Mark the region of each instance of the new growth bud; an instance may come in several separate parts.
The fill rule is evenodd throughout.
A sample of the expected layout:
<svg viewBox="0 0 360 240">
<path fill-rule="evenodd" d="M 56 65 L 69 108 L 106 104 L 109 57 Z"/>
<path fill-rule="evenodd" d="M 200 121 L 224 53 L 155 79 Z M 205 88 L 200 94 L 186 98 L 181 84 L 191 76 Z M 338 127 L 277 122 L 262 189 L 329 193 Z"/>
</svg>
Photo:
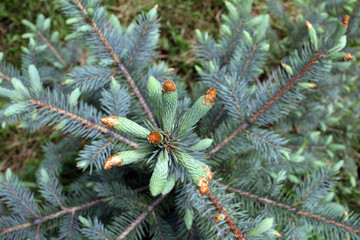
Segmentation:
<svg viewBox="0 0 360 240">
<path fill-rule="evenodd" d="M 162 93 L 167 92 L 175 92 L 177 90 L 176 87 L 176 86 L 173 81 L 169 80 L 168 80 L 162 84 L 163 90 L 162 88 Z"/>
<path fill-rule="evenodd" d="M 347 27 L 349 22 L 349 16 L 347 15 L 346 14 L 341 23 L 341 24 L 343 27 Z"/>
<path fill-rule="evenodd" d="M 343 57 L 344 62 L 345 61 L 349 61 L 353 59 L 353 57 L 350 53 L 346 53 Z"/>
<path fill-rule="evenodd" d="M 105 117 L 100 119 L 100 120 L 103 124 L 108 126 L 112 128 L 118 124 L 119 117 L 115 116 L 108 116 L 110 117 Z"/>
<path fill-rule="evenodd" d="M 209 182 L 207 178 L 202 176 L 202 178 L 201 176 L 198 182 L 198 185 L 200 194 L 207 194 L 209 191 Z"/>
<path fill-rule="evenodd" d="M 213 174 L 209 168 L 207 168 L 204 164 L 203 168 L 205 172 L 206 173 L 209 180 L 210 181 L 212 181 L 213 177 Z"/>
<path fill-rule="evenodd" d="M 148 137 L 148 142 L 155 145 L 160 143 L 163 139 L 162 135 L 158 132 L 151 132 Z"/>
<path fill-rule="evenodd" d="M 117 156 L 121 155 L 119 154 L 119 153 L 112 156 L 107 159 L 104 165 L 104 169 L 106 170 L 111 168 L 115 166 L 121 165 L 123 163 L 123 159 L 121 159 Z"/>
<path fill-rule="evenodd" d="M 219 222 L 225 219 L 225 215 L 221 213 L 220 213 L 216 215 L 215 218 L 216 221 Z"/>
<path fill-rule="evenodd" d="M 216 92 L 215 88 L 210 88 L 206 93 L 205 98 L 204 96 L 203 104 L 208 105 L 206 106 L 210 106 L 214 104 L 216 97 Z"/>
<path fill-rule="evenodd" d="M 313 25 L 308 21 L 306 21 L 306 26 L 308 30 L 311 30 L 313 27 Z"/>
</svg>

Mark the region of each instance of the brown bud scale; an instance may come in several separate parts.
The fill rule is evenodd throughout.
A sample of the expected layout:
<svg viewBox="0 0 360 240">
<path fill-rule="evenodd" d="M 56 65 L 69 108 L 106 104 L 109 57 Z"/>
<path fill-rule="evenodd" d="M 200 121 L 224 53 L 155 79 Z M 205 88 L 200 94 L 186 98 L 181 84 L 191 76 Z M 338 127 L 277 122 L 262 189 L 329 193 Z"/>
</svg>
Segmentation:
<svg viewBox="0 0 360 240">
<path fill-rule="evenodd" d="M 203 168 L 205 172 L 206 173 L 209 180 L 210 181 L 212 181 L 213 177 L 213 174 L 210 169 L 209 169 L 204 165 L 203 164 Z"/>
<path fill-rule="evenodd" d="M 202 194 L 203 195 L 208 193 L 209 191 L 209 182 L 207 178 L 202 176 L 202 178 L 201 176 L 198 182 L 198 185 L 200 194 Z"/>
<path fill-rule="evenodd" d="M 162 93 L 167 92 L 175 92 L 177 90 L 176 87 L 176 86 L 173 81 L 169 80 L 168 80 L 162 84 Z"/>
<path fill-rule="evenodd" d="M 346 53 L 343 57 L 344 62 L 345 61 L 349 61 L 353 59 L 353 57 L 350 53 Z"/>
<path fill-rule="evenodd" d="M 155 145 L 155 144 L 159 144 L 163 139 L 162 135 L 158 132 L 151 132 L 148 137 L 148 142 Z"/>
<path fill-rule="evenodd" d="M 210 106 L 214 104 L 216 97 L 216 89 L 214 88 L 210 88 L 206 93 L 205 98 L 204 96 L 203 104 Z"/>
<path fill-rule="evenodd" d="M 115 166 L 121 165 L 123 163 L 123 159 L 117 159 L 117 158 L 119 154 L 116 154 L 112 156 L 107 159 L 104 165 L 104 169 L 106 170 L 111 168 Z"/>
<path fill-rule="evenodd" d="M 217 214 L 215 217 L 215 220 L 218 222 L 222 221 L 223 219 L 224 221 L 225 215 L 220 213 L 221 214 Z"/>
<path fill-rule="evenodd" d="M 343 27 L 347 27 L 349 22 L 349 16 L 347 15 L 345 15 L 341 23 L 341 24 Z"/>
<path fill-rule="evenodd" d="M 317 84 L 315 83 L 310 83 L 309 86 L 309 88 L 313 88 L 317 86 Z"/>
<path fill-rule="evenodd" d="M 118 121 L 119 117 L 115 116 L 108 116 L 110 117 L 105 117 L 100 119 L 101 122 L 105 125 L 110 126 L 108 127 L 113 127 L 118 124 Z"/>
<path fill-rule="evenodd" d="M 306 21 L 306 26 L 308 30 L 311 30 L 313 27 L 313 25 L 308 21 Z"/>
</svg>

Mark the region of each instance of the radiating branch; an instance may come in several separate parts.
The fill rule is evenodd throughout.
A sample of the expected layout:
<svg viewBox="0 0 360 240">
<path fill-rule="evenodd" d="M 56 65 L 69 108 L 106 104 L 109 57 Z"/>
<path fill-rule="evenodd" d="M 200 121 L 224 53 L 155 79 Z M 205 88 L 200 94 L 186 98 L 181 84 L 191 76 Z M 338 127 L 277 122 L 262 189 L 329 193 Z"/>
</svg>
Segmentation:
<svg viewBox="0 0 360 240">
<path fill-rule="evenodd" d="M 232 219 L 229 215 L 227 211 L 215 197 L 212 193 L 209 192 L 205 195 L 207 195 L 210 201 L 211 201 L 218 212 L 225 215 L 225 220 L 227 224 L 230 228 L 233 234 L 234 234 L 237 236 L 237 240 L 246 240 L 246 237 L 244 233 L 241 233 Z"/>
<path fill-rule="evenodd" d="M 158 128 L 157 124 L 155 121 L 152 113 L 139 90 L 124 64 L 123 64 L 118 56 L 115 52 L 114 49 L 107 40 L 104 36 L 102 32 L 95 22 L 91 20 L 88 16 L 87 10 L 84 7 L 79 0 L 73 0 L 73 1 L 78 7 L 81 11 L 85 17 L 86 19 L 95 31 L 98 36 L 107 50 L 118 66 L 125 77 L 128 83 L 133 90 L 140 103 L 144 109 L 149 119 L 153 125 L 157 128 Z"/>
<path fill-rule="evenodd" d="M 239 128 L 234 131 L 231 135 L 226 138 L 221 142 L 213 149 L 209 152 L 209 156 L 213 155 L 215 153 L 221 149 L 229 142 L 234 138 L 240 133 L 243 132 L 252 124 L 264 113 L 275 103 L 279 101 L 279 99 L 293 87 L 298 83 L 299 79 L 309 72 L 312 67 L 318 62 L 320 58 L 321 52 L 317 52 L 313 58 L 295 75 L 291 77 L 291 80 L 283 87 L 278 91 L 274 97 L 273 97 L 265 104 L 251 117 L 245 122 L 241 124 Z"/>
<path fill-rule="evenodd" d="M 271 143 L 265 139 L 259 136 L 248 130 L 243 131 L 248 134 L 262 141 L 268 145 L 272 148 L 275 149 L 279 149 L 279 148 L 275 146 Z"/>
<path fill-rule="evenodd" d="M 24 201 L 18 194 L 8 183 L 9 182 L 4 181 L 3 184 L 5 187 L 6 188 L 12 193 L 13 197 L 17 199 L 21 204 L 22 205 L 26 208 L 26 211 L 30 213 L 33 217 L 38 217 L 37 213 L 31 209 L 31 207 L 27 205 Z"/>
<path fill-rule="evenodd" d="M 147 208 L 146 212 L 145 212 L 138 216 L 138 218 L 127 227 L 116 239 L 117 240 L 121 240 L 125 239 L 130 232 L 135 229 L 135 227 L 139 224 L 146 218 L 149 213 L 153 211 L 156 206 L 161 203 L 161 201 L 168 195 L 163 195 L 156 200 L 149 206 Z"/>
<path fill-rule="evenodd" d="M 84 204 L 69 208 L 66 208 L 61 211 L 54 213 L 50 215 L 38 218 L 34 221 L 33 222 L 29 222 L 15 226 L 10 228 L 4 229 L 0 232 L 0 236 L 6 234 L 16 231 L 24 229 L 31 227 L 35 225 L 39 225 L 45 222 L 59 217 L 66 214 L 72 214 L 78 211 L 86 209 L 98 204 L 104 202 L 105 198 L 101 199 L 100 199 L 93 201 Z"/>
<path fill-rule="evenodd" d="M 48 110 L 62 115 L 72 119 L 83 124 L 89 128 L 92 128 L 103 133 L 111 136 L 117 139 L 118 140 L 123 142 L 131 146 L 136 147 L 137 147 L 137 144 L 115 132 L 114 132 L 107 128 L 94 123 L 71 112 L 66 111 L 62 109 L 54 107 L 52 105 L 39 101 L 41 100 L 30 99 L 29 102 L 34 105 L 38 108 L 44 108 Z"/>
<path fill-rule="evenodd" d="M 110 141 L 106 143 L 106 144 L 95 152 L 90 158 L 88 162 L 92 162 L 95 158 L 95 157 L 105 150 L 106 148 L 110 146 L 115 142 L 114 140 L 110 140 Z"/>
<path fill-rule="evenodd" d="M 56 162 L 60 161 L 60 160 L 64 154 L 68 151 L 70 147 L 72 147 L 75 142 L 76 141 L 80 138 L 78 137 L 75 138 L 64 147 L 63 148 L 60 153 L 59 153 L 54 161 L 52 161 L 52 163 L 47 170 L 48 172 L 52 172 L 52 171 L 56 164 Z"/>
<path fill-rule="evenodd" d="M 233 36 L 232 35 L 231 43 L 224 57 L 223 65 L 227 64 L 231 56 L 231 51 L 232 53 L 234 46 L 235 48 L 236 40 L 236 39 L 241 31 L 241 27 L 243 26 L 243 20 L 242 18 L 240 19 L 235 32 Z"/>
<path fill-rule="evenodd" d="M 0 73 L 0 78 L 7 80 L 5 81 L 11 82 L 11 78 L 3 73 L 1 71 Z"/>
<path fill-rule="evenodd" d="M 299 215 L 316 220 L 328 223 L 329 224 L 334 225 L 347 231 L 348 231 L 352 232 L 356 234 L 360 234 L 360 230 L 359 229 L 355 229 L 340 222 L 338 222 L 334 220 L 328 219 L 319 215 L 308 212 L 302 211 L 297 208 L 293 206 L 291 206 L 271 200 L 270 199 L 261 197 L 257 195 L 234 188 L 230 187 L 226 189 L 232 192 L 240 194 L 242 196 L 267 204 L 284 209 L 292 213 Z M 226 186 L 222 184 L 221 184 L 217 184 L 221 187 Z"/>
<path fill-rule="evenodd" d="M 48 40 L 39 30 L 37 33 L 38 35 L 42 40 L 49 48 L 51 51 L 61 63 L 64 67 L 65 68 L 67 68 L 67 65 L 63 58 L 61 57 L 59 53 L 55 48 Z"/>
</svg>

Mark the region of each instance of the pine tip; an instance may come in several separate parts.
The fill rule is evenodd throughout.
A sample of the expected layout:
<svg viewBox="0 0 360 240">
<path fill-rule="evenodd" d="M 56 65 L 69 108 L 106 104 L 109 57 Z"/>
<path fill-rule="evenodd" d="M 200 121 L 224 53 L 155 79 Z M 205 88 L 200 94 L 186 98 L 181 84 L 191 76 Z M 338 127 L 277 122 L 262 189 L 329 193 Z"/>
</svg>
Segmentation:
<svg viewBox="0 0 360 240">
<path fill-rule="evenodd" d="M 221 213 L 220 213 L 216 215 L 215 218 L 216 221 L 219 222 L 225 219 L 225 215 Z"/>
<path fill-rule="evenodd" d="M 308 21 L 306 21 L 306 26 L 308 30 L 311 30 L 313 27 L 313 25 Z"/>
<path fill-rule="evenodd" d="M 344 62 L 345 61 L 349 61 L 353 59 L 353 57 L 350 53 L 346 53 L 343 57 Z"/>
<path fill-rule="evenodd" d="M 209 180 L 210 181 L 212 181 L 213 177 L 213 174 L 211 170 L 204 165 L 203 164 L 203 168 L 205 172 L 206 173 Z"/>
<path fill-rule="evenodd" d="M 198 181 L 198 185 L 200 194 L 202 194 L 203 195 L 208 193 L 209 191 L 209 182 L 207 178 L 202 176 L 201 176 Z"/>
<path fill-rule="evenodd" d="M 349 18 L 351 18 L 347 15 L 345 15 L 341 23 L 341 24 L 343 27 L 347 27 L 349 22 Z"/>
<path fill-rule="evenodd" d="M 151 132 L 148 137 L 148 142 L 151 144 L 159 144 L 163 139 L 162 135 L 158 132 Z"/>
<path fill-rule="evenodd" d="M 113 127 L 118 124 L 118 121 L 119 117 L 115 116 L 108 116 L 110 117 L 105 117 L 100 119 L 101 122 L 105 125 L 110 126 L 108 127 Z"/>
<path fill-rule="evenodd" d="M 167 92 L 175 92 L 177 90 L 176 87 L 176 86 L 173 81 L 169 80 L 168 80 L 162 84 L 163 90 L 162 88 L 162 93 Z"/>
<path fill-rule="evenodd" d="M 116 154 L 112 156 L 107 159 L 104 165 L 104 169 L 107 170 L 115 166 L 121 165 L 123 163 L 123 159 L 119 159 L 119 157 L 118 159 L 119 153 Z"/>
<path fill-rule="evenodd" d="M 214 104 L 216 97 L 216 89 L 214 88 L 210 88 L 206 93 L 205 98 L 204 96 L 203 104 L 210 106 Z"/>
<path fill-rule="evenodd" d="M 313 88 L 317 86 L 317 84 L 315 83 L 310 83 L 309 86 L 309 88 Z"/>
</svg>

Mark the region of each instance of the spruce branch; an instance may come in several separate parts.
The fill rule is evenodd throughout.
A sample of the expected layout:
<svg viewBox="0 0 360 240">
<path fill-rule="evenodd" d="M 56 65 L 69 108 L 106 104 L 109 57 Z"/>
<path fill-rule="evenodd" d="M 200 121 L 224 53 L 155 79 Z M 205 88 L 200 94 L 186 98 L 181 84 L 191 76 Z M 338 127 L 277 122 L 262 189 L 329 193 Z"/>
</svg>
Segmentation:
<svg viewBox="0 0 360 240">
<path fill-rule="evenodd" d="M 38 215 L 25 201 L 25 199 L 24 199 L 20 196 L 19 195 L 16 191 L 7 181 L 3 181 L 2 183 L 5 188 L 9 191 L 11 192 L 11 193 L 14 197 L 16 199 L 20 202 L 22 206 L 24 206 L 27 212 L 29 212 L 32 216 L 37 218 L 38 216 Z M 1 236 L 1 231 L 0 234 Z"/>
<path fill-rule="evenodd" d="M 148 214 L 154 210 L 156 206 L 162 202 L 162 200 L 168 195 L 161 195 L 158 199 L 153 202 L 149 207 L 148 205 L 146 212 L 145 212 L 138 216 L 138 218 L 127 227 L 124 232 L 123 232 L 115 239 L 117 240 L 121 240 L 125 239 L 128 234 L 139 224 L 146 218 Z"/>
<path fill-rule="evenodd" d="M 246 63 L 243 68 L 240 74 L 240 77 L 242 77 L 247 70 L 249 65 L 252 60 L 254 54 L 258 46 L 256 42 L 253 46 L 253 47 L 247 59 Z"/>
<path fill-rule="evenodd" d="M 218 213 L 226 215 L 225 216 L 225 220 L 227 224 L 230 228 L 233 234 L 234 234 L 237 236 L 237 240 L 246 240 L 246 235 L 243 233 L 241 233 L 227 211 L 216 198 L 212 193 L 208 192 L 207 191 L 206 195 L 213 204 L 213 205 L 216 209 Z"/>
<path fill-rule="evenodd" d="M 221 142 L 213 149 L 209 153 L 209 157 L 215 153 L 221 149 L 229 142 L 234 138 L 240 133 L 243 132 L 251 125 L 265 112 L 275 103 L 279 101 L 279 99 L 293 87 L 298 83 L 299 79 L 308 73 L 320 59 L 320 58 L 324 53 L 320 51 L 315 53 L 314 57 L 309 61 L 306 64 L 296 75 L 292 76 L 290 81 L 283 87 L 265 104 L 254 114 L 245 122 L 240 125 L 231 135 L 227 137 Z"/>
<path fill-rule="evenodd" d="M 160 239 L 163 240 L 164 240 L 164 239 L 159 223 L 157 219 L 157 217 L 155 211 L 152 211 L 152 216 L 153 214 L 154 221 L 156 225 L 156 228 L 159 233 Z"/>
<path fill-rule="evenodd" d="M 116 141 L 113 140 L 111 140 L 107 142 L 104 146 L 99 149 L 92 155 L 88 161 L 91 162 L 102 152 L 105 151 L 106 148 L 110 146 Z"/>
<path fill-rule="evenodd" d="M 32 222 L 29 222 L 15 226 L 10 228 L 4 229 L 0 232 L 0 236 L 6 234 L 16 231 L 31 227 L 35 225 L 39 225 L 45 222 L 59 217 L 63 215 L 69 214 L 73 214 L 78 211 L 86 209 L 98 204 L 105 202 L 105 198 L 96 200 L 80 205 L 69 208 L 66 208 L 61 211 L 42 217 L 39 218 L 38 215 L 36 220 Z"/>
<path fill-rule="evenodd" d="M 131 146 L 136 147 L 137 147 L 137 144 L 126 138 L 122 136 L 117 133 L 110 130 L 105 127 L 101 126 L 79 116 L 75 114 L 53 106 L 49 104 L 39 101 L 41 100 L 29 99 L 29 101 L 32 105 L 36 106 L 37 110 L 43 108 L 62 115 L 81 123 L 88 128 L 92 128 L 103 133 L 111 136 L 118 140 L 123 142 Z"/>
<path fill-rule="evenodd" d="M 113 47 L 112 47 L 104 36 L 102 32 L 95 22 L 91 20 L 88 16 L 88 12 L 87 11 L 79 0 L 73 0 L 73 1 L 78 7 L 81 11 L 85 17 L 86 20 L 91 26 L 93 28 L 107 50 L 110 54 L 113 59 L 116 63 L 125 77 L 128 83 L 134 92 L 135 95 L 138 99 L 143 108 L 147 115 L 151 123 L 157 128 L 158 128 L 157 124 L 149 107 L 148 106 L 139 90 L 134 81 L 130 75 L 126 67 L 121 61 L 117 54 L 115 52 Z"/>
<path fill-rule="evenodd" d="M 9 82 L 11 83 L 11 77 L 4 74 L 5 73 L 0 72 L 0 78 L 4 79 Z"/>
<path fill-rule="evenodd" d="M 236 40 L 241 32 L 243 25 L 243 18 L 240 18 L 238 23 L 236 29 L 235 33 L 232 36 L 232 38 L 229 46 L 224 57 L 223 64 L 224 65 L 226 65 L 231 57 L 233 50 L 236 45 Z"/>
<path fill-rule="evenodd" d="M 62 157 L 73 145 L 79 138 L 80 137 L 77 137 L 75 138 L 66 145 L 52 162 L 50 166 L 47 169 L 48 172 L 52 172 L 54 168 L 56 165 L 56 163 L 60 161 Z"/>
<path fill-rule="evenodd" d="M 213 130 L 215 129 L 216 125 L 221 117 L 225 111 L 225 106 L 222 106 L 221 110 L 220 111 L 213 122 L 211 126 L 211 128 L 209 128 L 209 130 L 206 136 L 210 136 Z"/>
<path fill-rule="evenodd" d="M 360 234 L 360 229 L 355 229 L 343 223 L 335 221 L 335 220 L 328 219 L 319 215 L 310 213 L 311 212 L 302 211 L 295 207 L 296 206 L 291 206 L 281 203 L 275 201 L 267 198 L 261 197 L 257 195 L 231 187 L 226 188 L 232 192 L 240 194 L 242 196 L 267 204 L 284 209 L 292 213 L 303 216 L 309 218 L 314 219 L 318 221 L 325 222 L 329 224 L 334 225 L 347 231 L 352 232 L 356 234 Z M 218 184 L 218 186 L 223 187 L 226 185 L 220 184 Z"/>
<path fill-rule="evenodd" d="M 51 51 L 61 63 L 64 67 L 65 68 L 67 68 L 68 67 L 66 63 L 59 53 L 46 37 L 39 31 L 38 30 L 37 34 L 42 40 L 49 48 Z"/>
<path fill-rule="evenodd" d="M 277 150 L 280 149 L 276 146 L 275 146 L 271 143 L 265 139 L 248 130 L 243 131 L 247 134 L 252 136 L 260 140 L 268 145 L 272 148 Z"/>
</svg>

